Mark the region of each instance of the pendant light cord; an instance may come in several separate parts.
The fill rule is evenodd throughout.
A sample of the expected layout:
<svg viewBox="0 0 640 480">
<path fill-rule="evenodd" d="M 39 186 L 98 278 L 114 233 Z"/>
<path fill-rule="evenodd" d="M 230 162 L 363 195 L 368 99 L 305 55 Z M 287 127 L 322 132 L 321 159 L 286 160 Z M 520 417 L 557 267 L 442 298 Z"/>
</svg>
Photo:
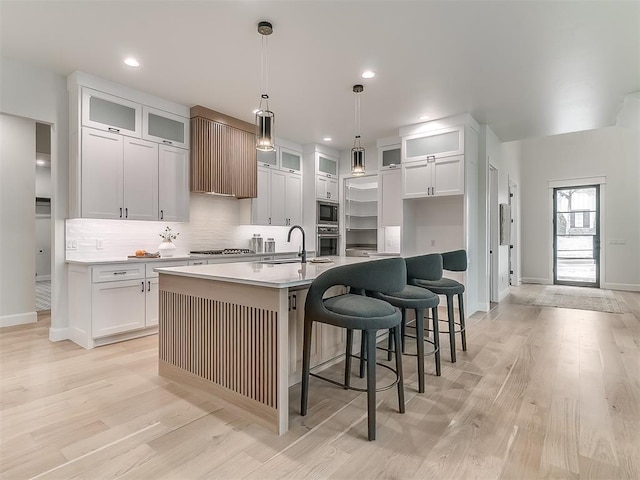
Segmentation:
<svg viewBox="0 0 640 480">
<path fill-rule="evenodd" d="M 268 35 L 262 35 L 262 43 L 261 66 L 261 78 L 262 88 L 263 94 L 267 94 L 268 90 L 268 78 L 267 61 Z"/>
</svg>

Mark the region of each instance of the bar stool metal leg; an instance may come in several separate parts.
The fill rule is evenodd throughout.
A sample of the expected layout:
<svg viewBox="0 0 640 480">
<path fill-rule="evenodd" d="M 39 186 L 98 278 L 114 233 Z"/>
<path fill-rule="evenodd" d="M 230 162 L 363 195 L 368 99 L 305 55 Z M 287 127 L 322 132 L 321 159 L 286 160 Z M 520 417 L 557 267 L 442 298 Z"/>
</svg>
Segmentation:
<svg viewBox="0 0 640 480">
<path fill-rule="evenodd" d="M 367 356 L 367 393 L 368 415 L 368 440 L 375 440 L 376 432 L 376 330 L 366 330 Z"/>
<path fill-rule="evenodd" d="M 434 357 L 435 355 L 436 373 L 437 376 L 441 376 L 441 362 L 440 355 L 439 332 L 439 323 L 438 316 L 437 307 L 432 307 L 432 321 L 434 337 L 434 348 L 435 350 Z"/>
<path fill-rule="evenodd" d="M 309 384 L 310 368 L 311 339 L 312 329 L 312 323 L 306 321 L 304 322 L 303 339 L 303 363 L 302 380 L 301 403 L 301 415 L 305 416 L 307 413 L 307 405 Z"/>
<path fill-rule="evenodd" d="M 460 317 L 460 321 L 461 339 L 463 351 L 467 351 L 466 336 L 465 316 L 464 309 L 464 303 L 462 294 L 458 294 L 459 313 Z"/>
<path fill-rule="evenodd" d="M 398 381 L 397 388 L 398 392 L 399 412 L 401 413 L 405 413 L 404 384 L 403 370 L 402 363 L 402 356 L 400 353 L 400 343 L 401 343 L 399 338 L 401 330 L 399 326 L 396 326 L 393 333 L 395 346 L 395 350 L 396 368 L 398 377 Z"/>
<path fill-rule="evenodd" d="M 448 324 L 451 355 L 451 362 L 454 363 L 456 362 L 456 357 L 455 334 L 455 325 L 453 305 L 453 297 L 450 295 L 446 295 L 447 305 Z"/>
<path fill-rule="evenodd" d="M 418 387 L 419 393 L 425 393 L 424 362 L 424 309 L 415 309 L 416 321 L 416 341 L 417 351 L 418 373 Z"/>
<path fill-rule="evenodd" d="M 344 378 L 345 390 L 350 384 L 352 360 L 351 354 L 352 352 L 353 334 L 353 329 L 347 329 L 346 347 L 345 366 L 345 371 Z"/>
</svg>

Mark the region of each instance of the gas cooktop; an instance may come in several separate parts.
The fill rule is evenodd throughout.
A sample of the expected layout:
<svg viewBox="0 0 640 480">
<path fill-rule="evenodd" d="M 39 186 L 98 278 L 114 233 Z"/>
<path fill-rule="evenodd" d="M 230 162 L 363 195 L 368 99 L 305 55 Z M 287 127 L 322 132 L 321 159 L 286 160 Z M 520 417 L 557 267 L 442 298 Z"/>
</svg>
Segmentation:
<svg viewBox="0 0 640 480">
<path fill-rule="evenodd" d="M 219 255 L 240 254 L 251 254 L 255 253 L 251 250 L 247 249 L 231 248 L 225 249 L 215 249 L 207 250 L 191 251 L 190 254 L 207 255 Z"/>
</svg>

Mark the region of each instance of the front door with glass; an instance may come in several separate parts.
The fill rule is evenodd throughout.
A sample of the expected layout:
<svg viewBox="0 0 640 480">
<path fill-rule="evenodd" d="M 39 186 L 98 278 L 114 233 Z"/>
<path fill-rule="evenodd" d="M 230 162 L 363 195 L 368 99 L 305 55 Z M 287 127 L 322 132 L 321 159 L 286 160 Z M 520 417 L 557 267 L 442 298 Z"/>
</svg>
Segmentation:
<svg viewBox="0 0 640 480">
<path fill-rule="evenodd" d="M 599 186 L 589 186 L 554 188 L 554 284 L 599 287 L 600 279 L 600 263 Z"/>
</svg>

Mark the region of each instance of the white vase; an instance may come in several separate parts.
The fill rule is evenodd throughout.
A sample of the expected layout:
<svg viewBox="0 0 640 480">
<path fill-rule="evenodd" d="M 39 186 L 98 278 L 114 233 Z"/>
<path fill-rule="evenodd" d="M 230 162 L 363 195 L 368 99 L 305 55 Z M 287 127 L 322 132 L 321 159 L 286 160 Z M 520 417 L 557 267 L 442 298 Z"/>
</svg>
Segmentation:
<svg viewBox="0 0 640 480">
<path fill-rule="evenodd" d="M 163 240 L 159 246 L 158 247 L 159 252 L 161 257 L 164 258 L 168 257 L 172 257 L 176 248 L 175 244 L 170 240 Z"/>
</svg>

